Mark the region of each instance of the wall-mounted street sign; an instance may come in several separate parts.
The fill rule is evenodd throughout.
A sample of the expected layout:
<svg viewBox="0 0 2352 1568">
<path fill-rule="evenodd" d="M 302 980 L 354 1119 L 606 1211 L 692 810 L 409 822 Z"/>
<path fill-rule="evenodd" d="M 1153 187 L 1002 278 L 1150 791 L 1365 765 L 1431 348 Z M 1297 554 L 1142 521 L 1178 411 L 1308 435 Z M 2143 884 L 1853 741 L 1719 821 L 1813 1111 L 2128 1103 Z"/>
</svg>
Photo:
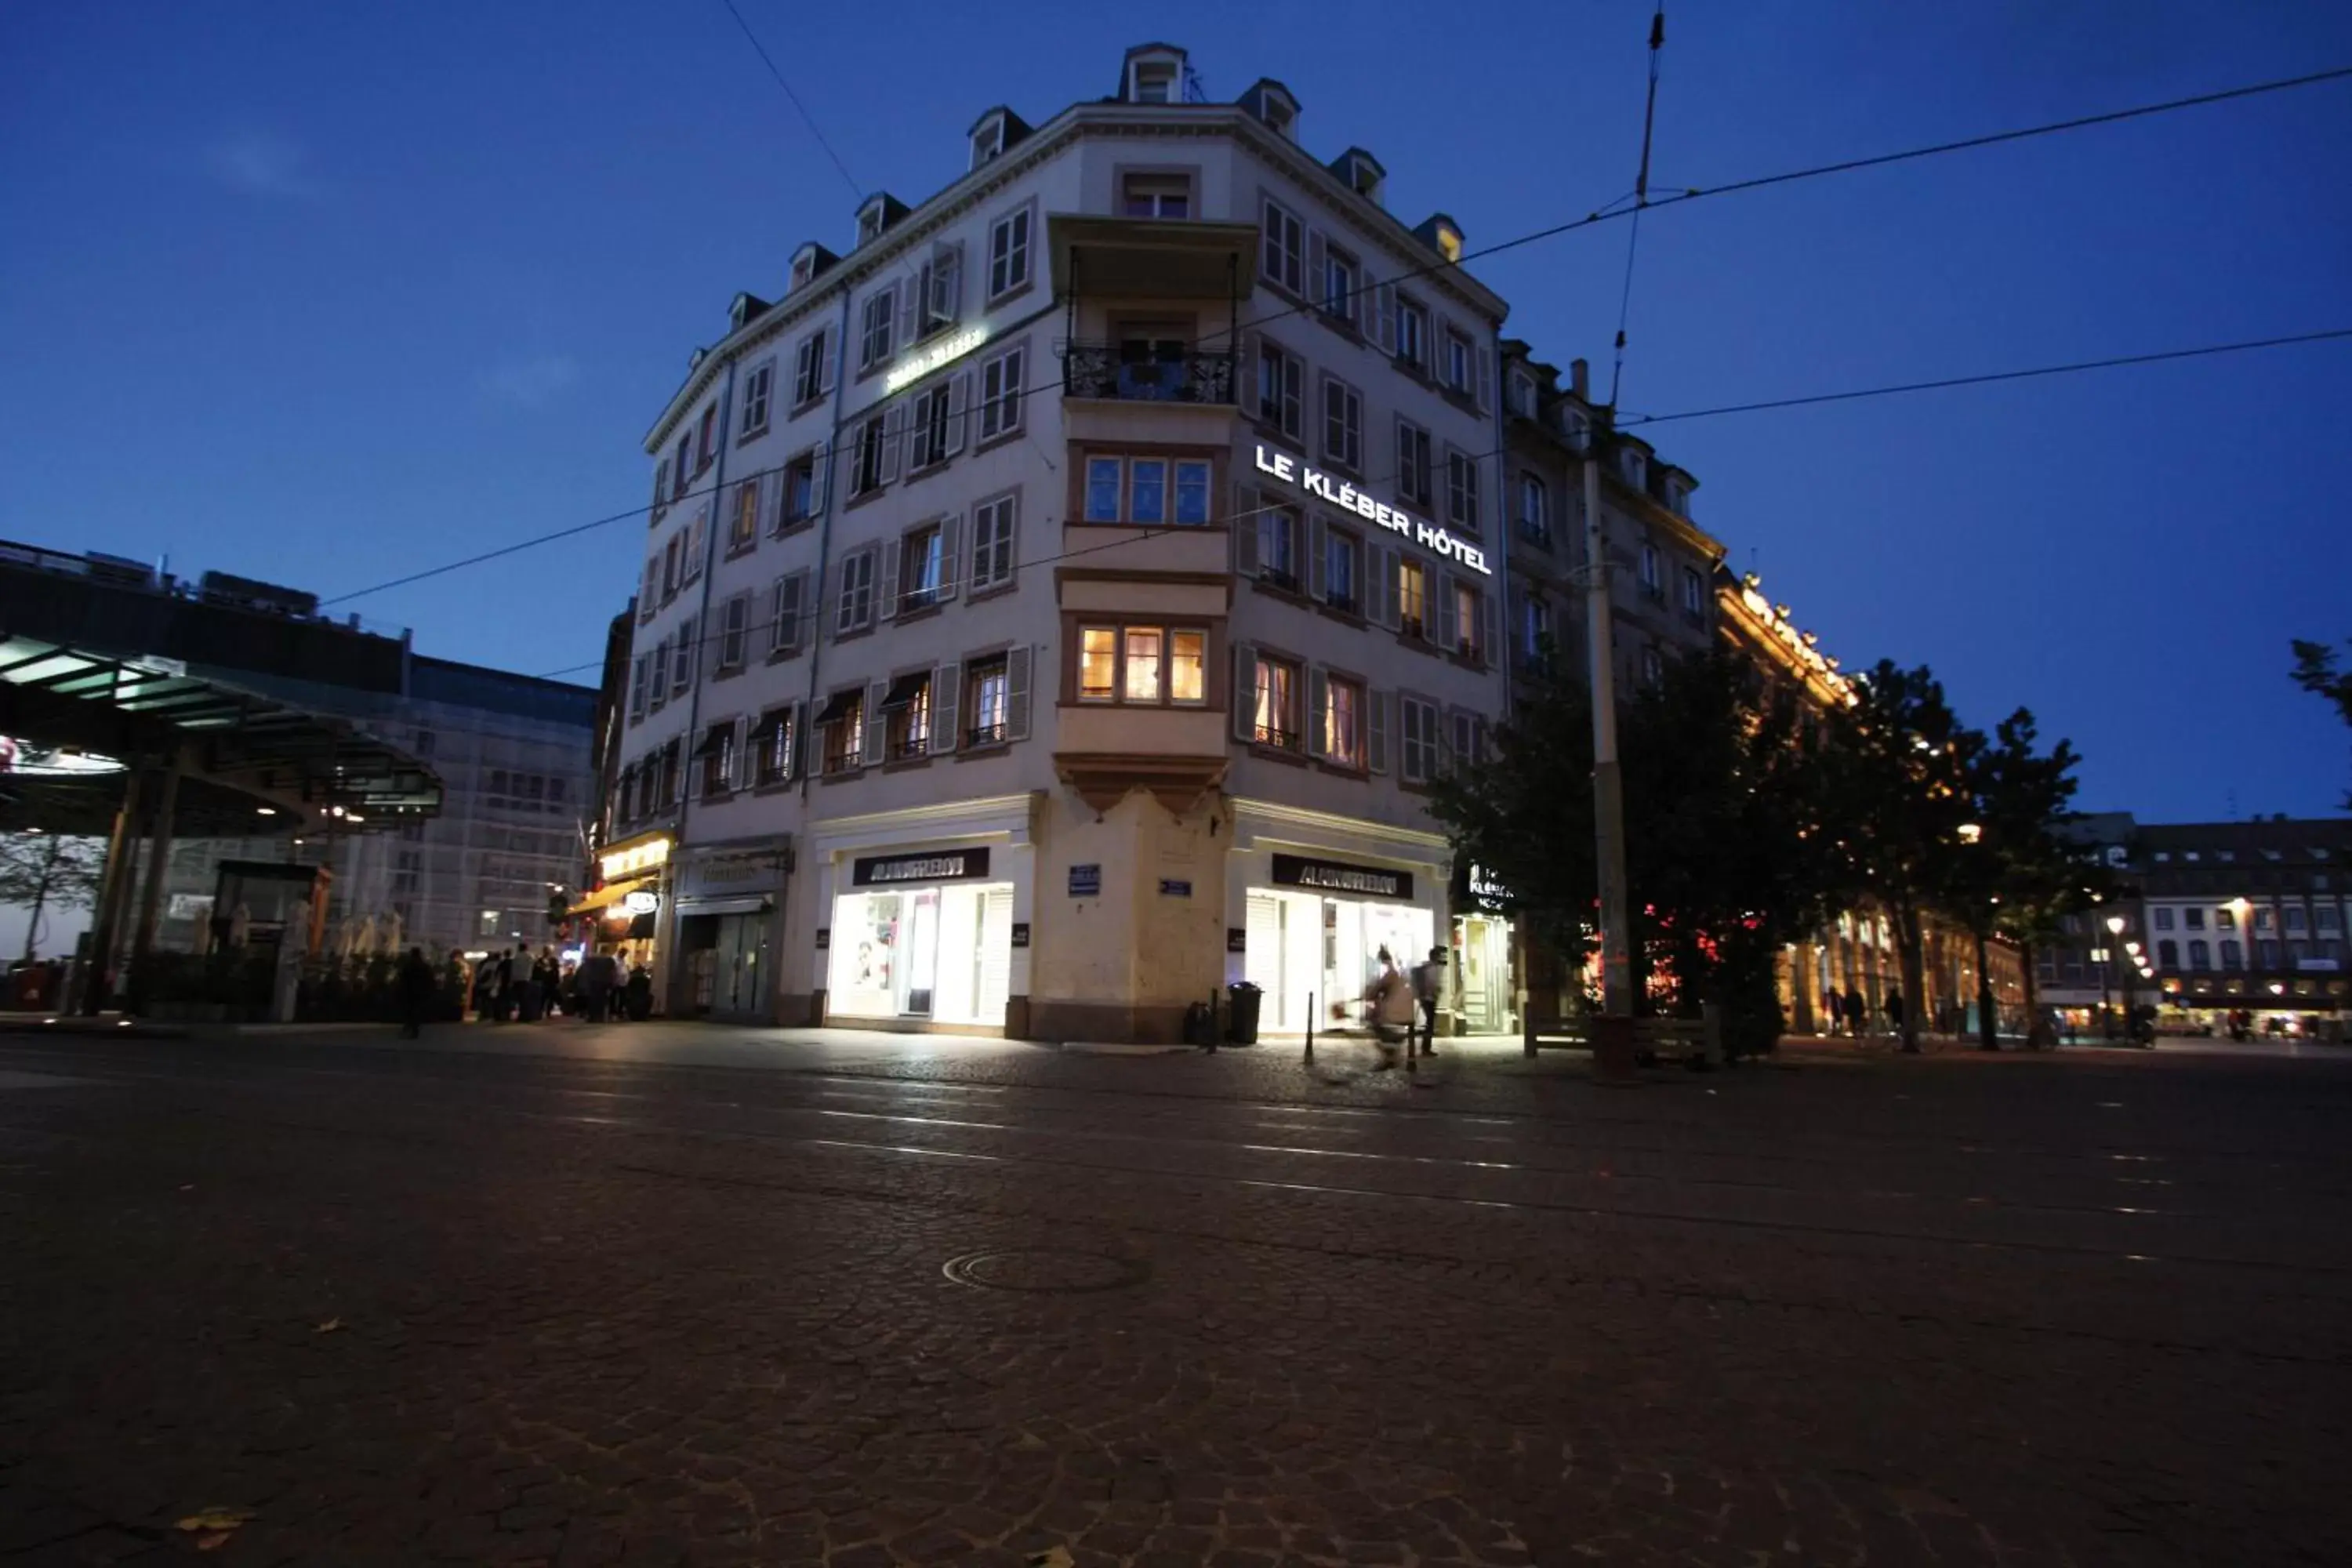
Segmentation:
<svg viewBox="0 0 2352 1568">
<path fill-rule="evenodd" d="M 1483 550 L 1446 530 L 1374 499 L 1370 494 L 1285 452 L 1272 451 L 1261 442 L 1255 447 L 1256 470 L 1409 540 L 1435 554 L 1485 575 L 1493 575 Z"/>
<path fill-rule="evenodd" d="M 1089 898 L 1100 896 L 1101 889 L 1101 867 L 1098 863 L 1070 866 L 1068 872 L 1068 896 L 1075 898 Z"/>
<path fill-rule="evenodd" d="M 1162 897 L 1191 898 L 1192 893 L 1192 886 L 1190 880 L 1163 879 L 1159 881 L 1159 892 Z"/>
<path fill-rule="evenodd" d="M 1012 924 L 1010 946 L 1015 949 L 1025 949 L 1031 946 L 1031 926 L 1029 922 L 1015 922 Z"/>
<path fill-rule="evenodd" d="M 1226 933 L 1226 952 L 1230 954 L 1238 954 L 1244 953 L 1246 950 L 1246 927 L 1229 927 Z"/>
</svg>

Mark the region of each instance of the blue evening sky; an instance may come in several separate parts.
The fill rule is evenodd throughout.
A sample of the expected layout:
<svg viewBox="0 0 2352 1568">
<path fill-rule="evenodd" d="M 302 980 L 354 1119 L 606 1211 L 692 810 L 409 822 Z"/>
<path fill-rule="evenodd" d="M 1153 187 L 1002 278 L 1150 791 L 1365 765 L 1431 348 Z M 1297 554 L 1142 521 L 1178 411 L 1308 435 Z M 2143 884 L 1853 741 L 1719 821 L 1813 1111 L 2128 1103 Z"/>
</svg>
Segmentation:
<svg viewBox="0 0 2352 1568">
<path fill-rule="evenodd" d="M 717 0 L 369 5 L 92 3 L 15 8 L 0 28 L 0 427 L 11 447 L 0 536 L 222 569 L 334 593 L 641 502 L 650 481 L 638 443 L 738 289 L 774 295 L 793 246 L 810 237 L 846 249 L 855 201 Z M 2345 731 L 2286 679 L 2287 638 L 2352 637 L 2344 497 L 2352 493 L 2352 341 L 2172 365 L 1661 426 L 1659 447 L 1701 478 L 1696 515 L 1847 661 L 1929 662 L 1979 724 L 2022 702 L 2087 753 L 2083 803 L 2160 820 L 2333 810 L 2352 774 Z M 2352 325 L 2352 82 L 1655 213 L 1643 225 L 1623 406 L 1647 413 Z M 1359 142 L 1384 160 L 1400 216 L 1450 211 L 1475 246 L 1585 213 L 1632 187 L 1649 8 L 1592 0 L 1446 8 L 1371 0 L 1344 8 L 1267 4 L 818 6 L 739 0 L 860 184 L 919 202 L 961 172 L 968 123 L 1000 100 L 1035 121 L 1112 89 L 1122 47 L 1155 37 L 1184 45 L 1214 99 L 1273 75 L 1303 101 L 1302 139 L 1325 159 Z M 1655 163 L 1657 188 L 1700 184 L 2352 63 L 2352 6 L 2259 0 L 1981 0 L 1953 5 L 1685 0 L 1671 9 Z M 597 658 L 604 621 L 633 590 L 643 534 L 628 524 L 353 605 L 437 653 L 538 673 Z M 1626 232 L 1622 224 L 1526 247 L 1474 267 L 1515 304 L 1508 328 L 1558 363 L 1585 354 L 1605 390 Z"/>
</svg>

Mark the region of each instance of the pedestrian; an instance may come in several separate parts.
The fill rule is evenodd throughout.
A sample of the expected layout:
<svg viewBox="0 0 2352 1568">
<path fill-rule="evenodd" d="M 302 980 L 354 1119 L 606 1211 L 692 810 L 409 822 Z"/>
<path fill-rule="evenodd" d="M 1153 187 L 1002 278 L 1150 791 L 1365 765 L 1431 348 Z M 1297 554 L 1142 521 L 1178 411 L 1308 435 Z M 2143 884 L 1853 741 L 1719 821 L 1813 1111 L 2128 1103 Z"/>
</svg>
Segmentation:
<svg viewBox="0 0 2352 1568">
<path fill-rule="evenodd" d="M 510 1018 L 516 1000 L 514 964 L 510 950 L 499 950 L 492 962 L 494 979 L 492 1002 L 494 1021 L 502 1024 Z"/>
<path fill-rule="evenodd" d="M 1447 949 L 1441 945 L 1431 948 L 1427 961 L 1414 966 L 1411 977 L 1412 993 L 1420 1012 L 1423 1036 L 1422 1052 L 1424 1056 L 1433 1054 L 1434 1026 L 1444 982 Z"/>
<path fill-rule="evenodd" d="M 470 992 L 473 1016 L 477 1023 L 492 1019 L 496 978 L 492 955 L 487 954 L 474 963 L 470 972 Z"/>
<path fill-rule="evenodd" d="M 1885 1015 L 1892 1031 L 1900 1035 L 1904 1026 L 1905 1010 L 1905 999 L 1899 989 L 1891 988 L 1887 993 L 1885 1003 Z"/>
<path fill-rule="evenodd" d="M 1850 1034 L 1858 1039 L 1863 1035 L 1868 1019 L 1868 1014 L 1863 995 L 1857 987 L 1849 985 L 1844 997 L 1844 1010 Z"/>
<path fill-rule="evenodd" d="M 641 959 L 631 966 L 625 984 L 626 1008 L 628 1019 L 640 1023 L 649 1018 L 652 1003 L 651 971 Z"/>
<path fill-rule="evenodd" d="M 414 1039 L 421 1038 L 421 1030 L 436 985 L 434 973 L 420 946 L 412 946 L 402 961 L 398 974 L 398 991 L 402 1017 L 402 1037 Z"/>
<path fill-rule="evenodd" d="M 1367 1026 L 1370 1028 L 1382 1060 L 1375 1070 L 1385 1070 L 1394 1066 L 1400 1038 L 1409 1044 L 1416 1013 L 1412 987 L 1397 967 L 1391 951 L 1383 945 L 1377 952 L 1378 969 L 1363 995 Z"/>
<path fill-rule="evenodd" d="M 601 1024 L 606 1020 L 612 986 L 613 959 L 609 953 L 595 950 L 583 956 L 581 966 L 581 984 L 586 1016 L 589 1022 Z"/>
<path fill-rule="evenodd" d="M 538 987 L 541 1018 L 551 1016 L 560 1010 L 561 967 L 551 947 L 543 947 L 532 968 L 533 978 Z"/>
<path fill-rule="evenodd" d="M 1826 992 L 1825 1000 L 1829 1023 L 1828 1035 L 1834 1037 L 1842 1033 L 1844 1012 L 1843 996 L 1834 988 L 1831 988 Z"/>
</svg>

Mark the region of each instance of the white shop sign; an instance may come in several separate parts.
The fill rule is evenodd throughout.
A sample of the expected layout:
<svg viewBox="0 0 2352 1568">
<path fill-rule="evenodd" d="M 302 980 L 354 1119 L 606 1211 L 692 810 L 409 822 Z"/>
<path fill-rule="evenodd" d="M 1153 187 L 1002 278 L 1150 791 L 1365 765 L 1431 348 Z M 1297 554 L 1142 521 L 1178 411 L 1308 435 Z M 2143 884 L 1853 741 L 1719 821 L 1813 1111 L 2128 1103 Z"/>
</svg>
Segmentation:
<svg viewBox="0 0 2352 1568">
<path fill-rule="evenodd" d="M 1485 575 L 1493 575 L 1483 551 L 1440 526 L 1421 520 L 1384 503 L 1285 452 L 1272 452 L 1261 442 L 1255 447 L 1255 468 L 1342 510 L 1412 541 L 1423 548 Z"/>
</svg>

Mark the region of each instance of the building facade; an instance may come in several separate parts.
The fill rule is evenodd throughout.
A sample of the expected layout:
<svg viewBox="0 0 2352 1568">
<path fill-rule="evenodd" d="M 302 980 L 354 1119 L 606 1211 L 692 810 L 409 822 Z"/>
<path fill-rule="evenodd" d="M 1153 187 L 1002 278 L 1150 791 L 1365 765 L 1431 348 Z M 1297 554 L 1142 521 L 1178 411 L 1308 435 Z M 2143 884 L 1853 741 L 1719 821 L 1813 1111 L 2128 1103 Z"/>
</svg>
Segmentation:
<svg viewBox="0 0 2352 1568">
<path fill-rule="evenodd" d="M 847 250 L 802 246 L 780 300 L 743 296 L 646 438 L 656 487 L 595 914 L 605 925 L 655 912 L 656 980 L 668 1013 L 841 1021 L 1060 1038 L 1175 1038 L 1189 1005 L 1244 979 L 1263 988 L 1263 1028 L 1293 1032 L 1360 994 L 1384 947 L 1401 962 L 1458 941 L 1447 841 L 1423 805 L 1428 782 L 1454 758 L 1475 761 L 1503 703 L 1504 563 L 1496 354 L 1504 303 L 1457 267 L 1461 230 L 1442 214 L 1410 227 L 1384 205 L 1384 173 L 1361 148 L 1325 163 L 1299 143 L 1300 106 L 1278 82 L 1258 81 L 1234 104 L 1185 102 L 1183 51 L 1155 44 L 1128 52 L 1115 98 L 1076 105 L 1034 129 L 1003 107 L 974 123 L 959 178 L 912 209 L 883 194 L 861 205 Z"/>
<path fill-rule="evenodd" d="M 113 557 L 0 551 L 0 598 L 15 626 L 54 620 L 58 637 L 96 651 L 165 659 L 190 673 L 358 724 L 427 764 L 445 786 L 439 815 L 391 830 L 352 818 L 299 837 L 178 837 L 170 850 L 156 938 L 165 951 L 202 951 L 209 930 L 217 867 L 224 861 L 296 862 L 331 871 L 329 924 L 368 922 L 378 934 L 396 916 L 404 940 L 438 951 L 541 944 L 551 940 L 551 898 L 576 885 L 594 795 L 589 762 L 593 689 L 419 655 L 407 637 L 320 615 L 315 595 L 211 572 L 192 582 Z"/>
</svg>

